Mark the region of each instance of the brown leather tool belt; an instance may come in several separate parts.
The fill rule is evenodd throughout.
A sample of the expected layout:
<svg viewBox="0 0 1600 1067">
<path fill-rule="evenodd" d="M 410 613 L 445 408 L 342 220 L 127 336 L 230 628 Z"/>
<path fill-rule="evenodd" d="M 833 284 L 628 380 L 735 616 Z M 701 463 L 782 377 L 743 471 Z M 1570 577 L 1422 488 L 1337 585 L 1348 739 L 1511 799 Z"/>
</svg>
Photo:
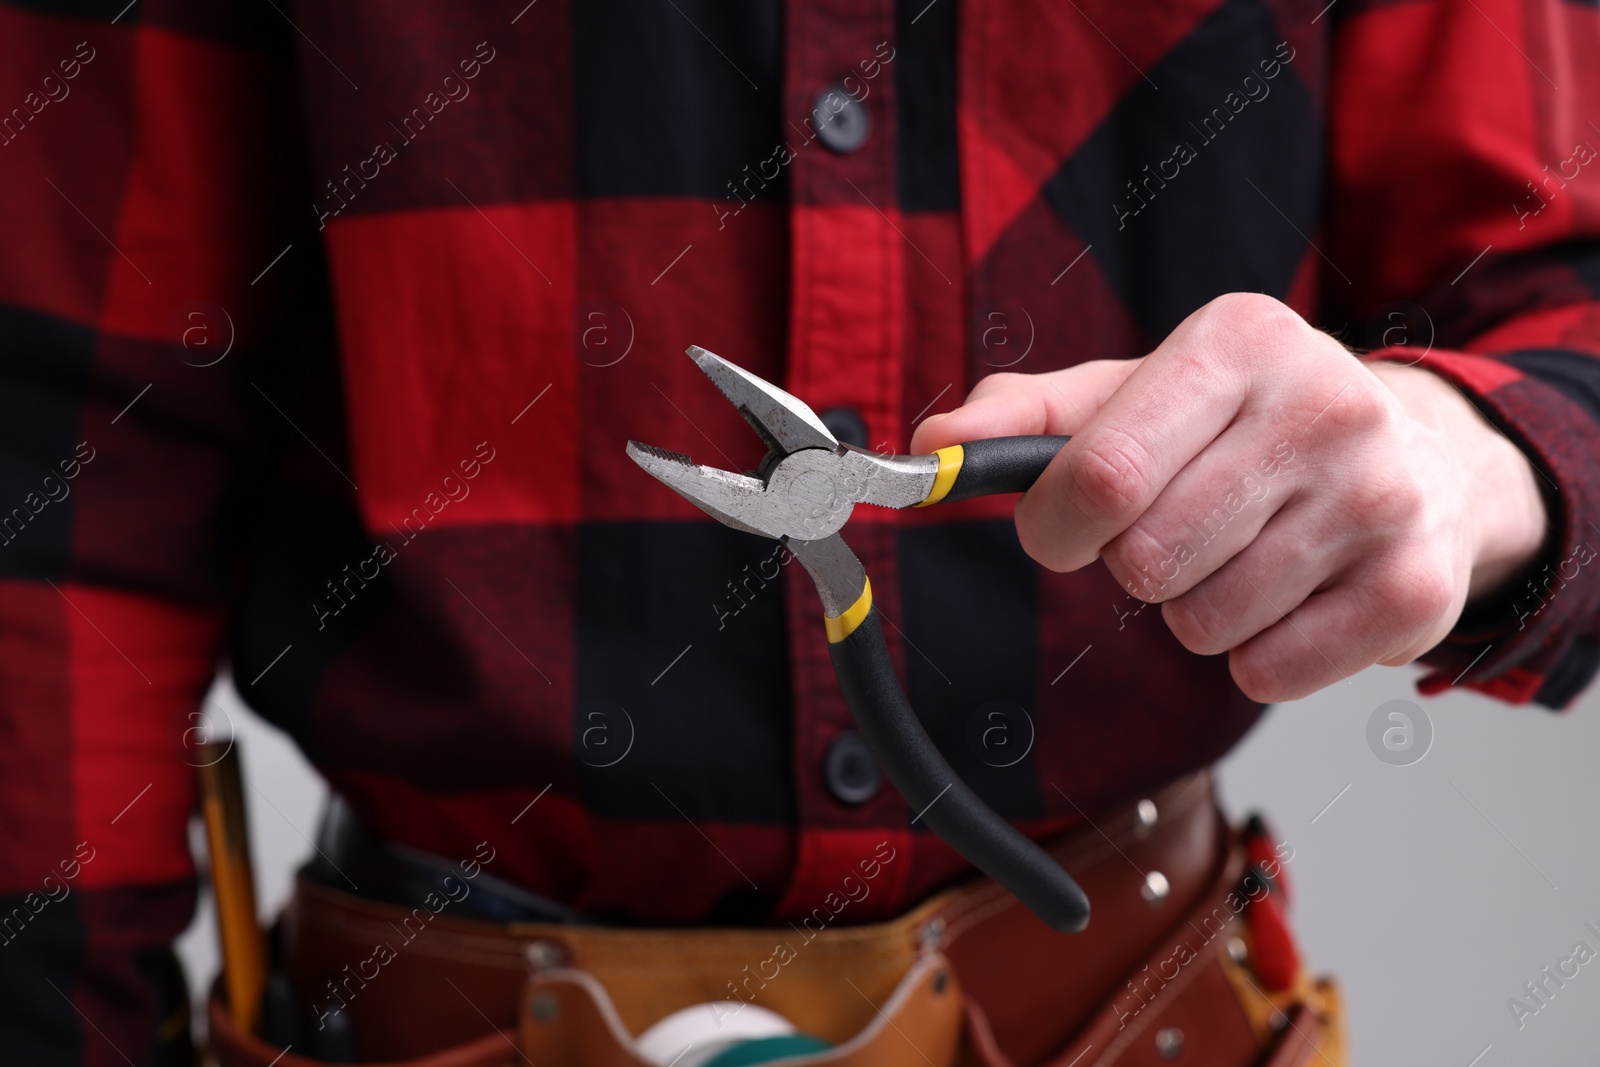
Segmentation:
<svg viewBox="0 0 1600 1067">
<path fill-rule="evenodd" d="M 561 924 L 495 924 L 374 901 L 300 879 L 281 929 L 284 968 L 297 987 L 350 1016 L 363 1062 L 472 1067 L 533 1063 L 539 1067 L 648 1067 L 633 1050 L 633 1036 L 679 1008 L 720 1000 L 766 1007 L 835 1047 L 782 1063 L 867 1067 L 1031 1067 L 1128 1067 L 1183 1062 L 1222 1067 L 1342 1066 L 1337 990 L 1302 974 L 1272 983 L 1255 972 L 1246 847 L 1215 804 L 1209 774 L 1182 779 L 1149 799 L 1048 842 L 1048 850 L 1085 887 L 1096 910 L 1086 932 L 1056 934 L 985 877 L 942 892 L 893 921 L 867 926 L 653 929 Z M 318 1062 L 238 1032 L 215 996 L 209 1010 L 213 1048 L 222 1067 L 307 1067 Z"/>
</svg>

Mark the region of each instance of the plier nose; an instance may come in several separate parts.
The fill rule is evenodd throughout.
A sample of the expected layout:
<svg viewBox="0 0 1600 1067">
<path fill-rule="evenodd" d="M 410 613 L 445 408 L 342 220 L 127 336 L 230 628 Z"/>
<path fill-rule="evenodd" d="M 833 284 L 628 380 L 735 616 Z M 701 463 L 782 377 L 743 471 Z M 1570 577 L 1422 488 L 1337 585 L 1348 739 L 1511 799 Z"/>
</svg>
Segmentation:
<svg viewBox="0 0 1600 1067">
<path fill-rule="evenodd" d="M 627 453 L 652 475 L 727 526 L 783 542 L 807 569 L 819 592 L 833 666 L 851 711 L 886 775 L 932 829 L 973 864 L 999 882 L 1054 929 L 1076 932 L 1088 924 L 1089 902 L 1076 882 L 1044 851 L 992 811 L 958 778 L 928 737 L 896 678 L 864 568 L 839 534 L 857 502 L 899 508 L 1028 489 L 1068 439 L 1058 436 L 997 438 L 954 445 L 924 456 L 879 454 L 838 442 L 807 404 L 778 387 L 702 348 L 690 347 L 687 353 L 766 444 L 768 451 L 755 472 L 734 473 L 695 463 L 687 456 L 630 440 Z"/>
</svg>

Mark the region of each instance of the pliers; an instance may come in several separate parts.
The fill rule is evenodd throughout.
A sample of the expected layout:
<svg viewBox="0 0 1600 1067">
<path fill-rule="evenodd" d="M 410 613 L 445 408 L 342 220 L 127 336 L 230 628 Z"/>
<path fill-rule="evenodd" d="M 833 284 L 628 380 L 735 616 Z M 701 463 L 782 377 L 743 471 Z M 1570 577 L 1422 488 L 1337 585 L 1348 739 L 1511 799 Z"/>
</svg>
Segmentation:
<svg viewBox="0 0 1600 1067">
<path fill-rule="evenodd" d="M 688 456 L 630 440 L 626 453 L 650 474 L 727 526 L 782 542 L 806 568 L 820 596 L 832 663 L 850 710 L 883 771 L 930 827 L 970 862 L 1005 887 L 1053 929 L 1072 932 L 1087 926 L 1090 902 L 1075 881 L 1039 847 L 985 805 L 954 772 L 925 732 L 896 677 L 864 568 L 839 534 L 857 502 L 899 508 L 1028 490 L 1069 438 L 1062 436 L 1027 436 L 987 439 L 949 446 L 928 455 L 885 455 L 840 443 L 807 405 L 785 391 L 700 347 L 689 347 L 687 353 L 767 445 L 768 451 L 754 473 L 734 473 L 694 463 Z"/>
</svg>

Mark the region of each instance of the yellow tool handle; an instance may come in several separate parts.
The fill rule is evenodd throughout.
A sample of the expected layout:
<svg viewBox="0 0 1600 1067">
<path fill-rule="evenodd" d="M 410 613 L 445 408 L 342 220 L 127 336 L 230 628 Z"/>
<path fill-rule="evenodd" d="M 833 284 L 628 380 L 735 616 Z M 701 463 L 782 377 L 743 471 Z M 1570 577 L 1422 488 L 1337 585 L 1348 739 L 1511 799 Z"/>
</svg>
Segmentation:
<svg viewBox="0 0 1600 1067">
<path fill-rule="evenodd" d="M 247 1033 L 256 1033 L 267 970 L 264 938 L 258 922 L 237 743 L 232 740 L 198 745 L 200 759 L 199 782 L 216 910 L 227 1005 L 235 1023 Z"/>
</svg>

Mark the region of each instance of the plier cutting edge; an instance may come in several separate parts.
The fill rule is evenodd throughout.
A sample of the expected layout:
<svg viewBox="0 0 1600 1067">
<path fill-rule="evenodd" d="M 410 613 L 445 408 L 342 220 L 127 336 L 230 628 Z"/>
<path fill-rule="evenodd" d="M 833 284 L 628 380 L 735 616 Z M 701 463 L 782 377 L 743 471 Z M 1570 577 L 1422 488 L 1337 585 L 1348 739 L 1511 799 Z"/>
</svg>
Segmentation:
<svg viewBox="0 0 1600 1067">
<path fill-rule="evenodd" d="M 1038 846 L 995 813 L 962 782 L 928 737 L 897 679 L 863 566 L 839 534 L 857 502 L 900 508 L 1027 490 L 1069 438 L 1058 436 L 1028 436 L 988 439 L 950 446 L 928 455 L 883 455 L 840 443 L 807 405 L 785 391 L 700 347 L 689 347 L 687 353 L 769 447 L 756 472 L 740 474 L 696 464 L 687 456 L 631 440 L 626 451 L 641 467 L 701 509 L 728 526 L 782 542 L 805 567 L 820 594 L 833 666 L 850 710 L 883 771 L 931 828 L 970 862 L 1004 886 L 1052 928 L 1070 933 L 1085 928 L 1090 902 L 1075 881 Z"/>
</svg>

